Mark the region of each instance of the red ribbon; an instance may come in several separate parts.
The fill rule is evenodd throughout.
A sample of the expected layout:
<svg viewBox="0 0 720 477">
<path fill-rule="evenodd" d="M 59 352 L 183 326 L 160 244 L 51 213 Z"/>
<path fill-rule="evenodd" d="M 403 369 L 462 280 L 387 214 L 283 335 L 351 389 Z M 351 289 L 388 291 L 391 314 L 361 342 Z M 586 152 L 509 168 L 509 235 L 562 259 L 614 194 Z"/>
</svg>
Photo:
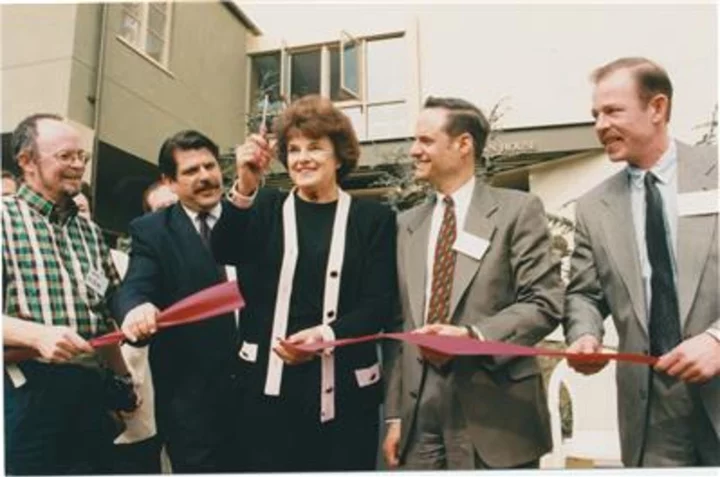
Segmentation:
<svg viewBox="0 0 720 477">
<path fill-rule="evenodd" d="M 495 356 L 546 356 L 566 358 L 570 358 L 576 361 L 591 362 L 614 360 L 641 364 L 654 365 L 659 358 L 642 354 L 628 353 L 593 353 L 585 354 L 562 351 L 539 347 L 533 347 L 495 341 L 483 341 L 466 337 L 424 334 L 405 332 L 403 333 L 382 333 L 354 338 L 343 339 L 327 342 L 320 342 L 308 344 L 290 345 L 302 351 L 315 352 L 332 347 L 339 347 L 381 339 L 393 339 L 406 342 L 444 354 L 454 356 L 478 356 L 482 355 Z"/>
<path fill-rule="evenodd" d="M 244 308 L 245 302 L 235 281 L 228 281 L 202 290 L 181 300 L 159 313 L 156 320 L 158 331 L 168 328 L 197 322 L 228 313 L 235 310 Z M 36 349 L 25 347 L 5 348 L 4 355 L 5 362 L 17 362 L 40 356 Z M 89 340 L 89 344 L 95 348 L 106 346 L 119 343 L 124 339 L 124 334 L 118 330 Z"/>
</svg>

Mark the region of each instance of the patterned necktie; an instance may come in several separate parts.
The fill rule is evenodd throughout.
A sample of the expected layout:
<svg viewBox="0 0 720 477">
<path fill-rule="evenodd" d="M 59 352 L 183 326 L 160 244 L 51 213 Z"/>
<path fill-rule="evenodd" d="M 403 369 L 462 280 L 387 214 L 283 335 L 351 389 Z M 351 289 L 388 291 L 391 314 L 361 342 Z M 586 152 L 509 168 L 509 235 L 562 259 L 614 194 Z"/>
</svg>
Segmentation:
<svg viewBox="0 0 720 477">
<path fill-rule="evenodd" d="M 456 252 L 452 250 L 456 235 L 456 220 L 453 199 L 449 196 L 444 197 L 445 209 L 435 249 L 432 279 L 431 297 L 427 317 L 427 323 L 447 323 L 449 319 L 450 298 L 451 294 L 456 257 Z"/>
<path fill-rule="evenodd" d="M 647 172 L 644 179 L 645 187 L 646 213 L 646 241 L 648 257 L 651 267 L 651 296 L 649 330 L 651 355 L 658 356 L 664 354 L 680 343 L 681 339 L 678 300 L 675 286 L 670 252 L 668 244 L 668 235 L 665 227 L 663 201 L 659 190 L 656 184 L 657 179 L 651 172 Z"/>
</svg>

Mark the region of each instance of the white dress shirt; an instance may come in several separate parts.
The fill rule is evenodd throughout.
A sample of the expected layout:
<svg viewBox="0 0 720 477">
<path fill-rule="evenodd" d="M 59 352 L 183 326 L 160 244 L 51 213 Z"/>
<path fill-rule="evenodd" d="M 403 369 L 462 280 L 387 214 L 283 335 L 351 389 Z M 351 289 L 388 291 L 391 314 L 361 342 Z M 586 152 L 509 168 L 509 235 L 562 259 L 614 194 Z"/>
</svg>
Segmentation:
<svg viewBox="0 0 720 477">
<path fill-rule="evenodd" d="M 436 191 L 436 202 L 432 213 L 427 255 L 426 262 L 426 272 L 425 302 L 424 321 L 427 322 L 428 306 L 430 302 L 432 291 L 432 276 L 434 264 L 436 245 L 446 205 L 444 201 L 445 195 Z M 451 195 L 453 200 L 456 218 L 456 236 L 463 230 L 474 189 L 476 180 L 473 175 L 470 179 Z"/>
<path fill-rule="evenodd" d="M 665 227 L 669 232 L 668 242 L 671 258 L 674 279 L 677 286 L 677 226 L 678 220 L 677 197 L 677 150 L 675 142 L 671 140 L 668 148 L 657 162 L 650 170 L 657 179 L 656 184 L 662 197 Z M 644 179 L 646 171 L 628 165 L 628 172 L 630 183 L 632 215 L 635 235 L 639 256 L 646 306 L 649 314 L 651 299 L 651 267 L 648 256 L 646 241 L 646 207 Z"/>
<path fill-rule="evenodd" d="M 207 222 L 211 231 L 219 219 L 221 215 L 222 211 L 222 204 L 219 202 L 214 208 L 208 211 Z M 190 219 L 196 231 L 200 234 L 200 226 L 198 218 L 199 212 L 192 210 L 183 204 L 181 204 L 184 210 Z"/>
</svg>

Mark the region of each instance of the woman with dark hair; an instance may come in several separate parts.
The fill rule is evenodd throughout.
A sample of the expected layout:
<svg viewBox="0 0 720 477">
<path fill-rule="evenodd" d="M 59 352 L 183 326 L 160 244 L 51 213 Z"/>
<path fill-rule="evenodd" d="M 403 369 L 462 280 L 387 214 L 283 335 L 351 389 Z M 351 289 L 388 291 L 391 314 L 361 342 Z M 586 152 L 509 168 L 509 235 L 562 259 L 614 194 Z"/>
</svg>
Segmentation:
<svg viewBox="0 0 720 477">
<path fill-rule="evenodd" d="M 329 471 L 374 469 L 378 442 L 378 408 L 383 393 L 376 344 L 365 343 L 316 354 L 299 351 L 293 345 L 378 333 L 393 316 L 396 297 L 395 246 L 396 223 L 393 211 L 378 202 L 352 198 L 337 183 L 357 164 L 360 149 L 349 119 L 325 98 L 307 95 L 288 107 L 276 121 L 277 146 L 272 149 L 264 136 L 252 135 L 236 152 L 238 178 L 228 197 L 237 207 L 229 207 L 214 228 L 212 244 L 217 261 L 238 266 L 247 305 L 241 319 L 242 343 L 240 347 L 241 377 L 246 387 L 245 400 L 239 407 L 242 427 L 247 430 L 249 471 Z M 295 187 L 288 193 L 258 187 L 275 148 Z"/>
</svg>

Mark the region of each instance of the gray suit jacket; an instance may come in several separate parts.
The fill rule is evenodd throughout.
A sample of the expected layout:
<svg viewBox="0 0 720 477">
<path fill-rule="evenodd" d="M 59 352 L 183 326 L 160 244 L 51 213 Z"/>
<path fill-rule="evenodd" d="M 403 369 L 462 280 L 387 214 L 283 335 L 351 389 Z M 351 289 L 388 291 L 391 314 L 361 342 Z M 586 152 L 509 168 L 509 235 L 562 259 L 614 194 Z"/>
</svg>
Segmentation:
<svg viewBox="0 0 720 477">
<path fill-rule="evenodd" d="M 527 193 L 490 187 L 477 179 L 464 230 L 489 242 L 489 246 L 480 260 L 458 252 L 451 298 L 451 324 L 476 326 L 486 339 L 533 345 L 553 330 L 562 318 L 562 288 L 558 263 L 551 255 L 549 234 L 541 201 Z M 550 449 L 549 421 L 544 387 L 536 359 L 527 357 L 519 358 L 455 357 L 452 364 L 451 378 L 469 425 L 470 436 L 481 459 L 492 467 L 511 467 L 534 460 Z M 426 266 L 430 224 L 434 202 L 430 201 L 401 215 L 399 219 L 398 242 L 398 269 L 403 322 L 397 326 L 409 331 L 423 325 Z M 423 366 L 418 349 L 411 345 L 390 343 L 386 349 L 388 377 L 386 416 L 402 418 L 401 463 L 413 432 Z"/>
<path fill-rule="evenodd" d="M 577 203 L 575 245 L 572 260 L 572 277 L 567 289 L 565 330 L 567 342 L 571 343 L 584 334 L 591 334 L 602 340 L 603 319 L 611 313 L 619 336 L 619 350 L 623 352 L 649 353 L 648 316 L 633 225 L 629 180 L 626 170 L 622 170 L 582 197 Z M 678 290 L 681 325 L 684 339 L 697 335 L 710 327 L 720 328 L 718 301 L 718 217 L 716 213 L 679 217 L 677 246 Z M 623 461 L 626 466 L 638 466 L 644 435 L 648 397 L 649 367 L 619 362 L 617 368 L 618 413 Z M 678 142 L 678 193 L 717 189 L 717 150 L 708 148 L 693 148 Z M 720 378 L 715 378 L 702 386 L 690 385 L 691 392 L 699 394 L 716 431 L 720 436 Z"/>
</svg>

